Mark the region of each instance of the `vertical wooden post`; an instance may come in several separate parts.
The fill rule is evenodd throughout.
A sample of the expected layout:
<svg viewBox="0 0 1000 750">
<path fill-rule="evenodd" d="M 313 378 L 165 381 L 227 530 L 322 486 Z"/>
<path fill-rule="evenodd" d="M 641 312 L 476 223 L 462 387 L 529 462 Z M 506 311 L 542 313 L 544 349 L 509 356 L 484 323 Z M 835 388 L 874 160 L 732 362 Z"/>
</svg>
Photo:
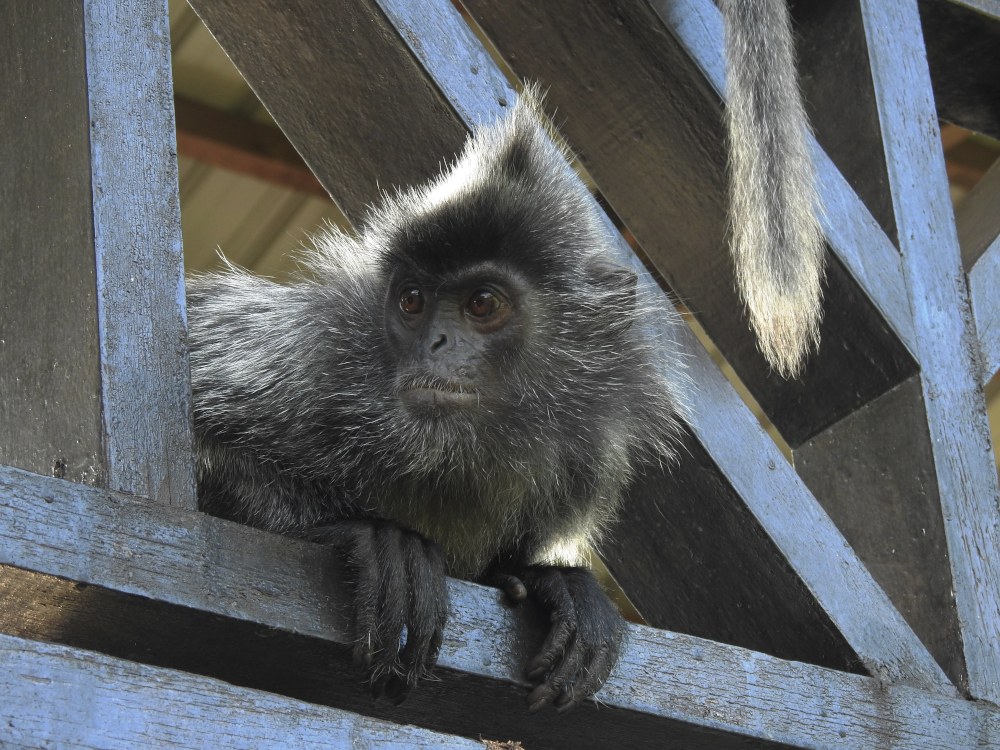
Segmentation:
<svg viewBox="0 0 1000 750">
<path fill-rule="evenodd" d="M 193 508 L 195 504 L 180 225 L 167 4 L 156 0 L 88 0 L 81 5 L 15 0 L 7 12 L 11 31 L 0 53 L 0 122 L 3 126 L 0 238 L 4 252 L 0 325 L 0 462 Z"/>
<path fill-rule="evenodd" d="M 916 0 L 861 0 L 905 280 L 913 315 L 921 374 L 920 378 L 944 520 L 959 621 L 961 627 L 970 692 L 976 697 L 1000 703 L 1000 518 L 998 482 L 979 371 L 980 352 L 948 189 L 937 119 Z"/>
</svg>

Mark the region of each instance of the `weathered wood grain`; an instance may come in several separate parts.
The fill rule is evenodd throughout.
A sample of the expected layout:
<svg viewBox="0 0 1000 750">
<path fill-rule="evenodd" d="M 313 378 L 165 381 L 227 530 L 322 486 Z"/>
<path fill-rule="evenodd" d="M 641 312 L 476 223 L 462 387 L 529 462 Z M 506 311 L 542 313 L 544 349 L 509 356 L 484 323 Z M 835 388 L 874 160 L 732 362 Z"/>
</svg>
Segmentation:
<svg viewBox="0 0 1000 750">
<path fill-rule="evenodd" d="M 916 375 L 792 451 L 796 469 L 850 543 L 873 576 L 955 684 L 967 690 L 964 656 L 950 569 L 947 542 L 920 379 Z"/>
<path fill-rule="evenodd" d="M 55 13 L 51 3 L 28 0 L 4 4 L 7 30 L 0 48 L 0 247 L 0 463 L 93 484 L 104 476 L 104 458 L 101 446 L 101 376 L 97 345 L 97 310 L 88 136 L 88 108 L 81 6 L 77 4 Z"/>
<path fill-rule="evenodd" d="M 736 489 L 727 499 L 742 496 L 750 509 L 749 522 L 761 525 L 757 533 L 718 542 L 737 545 L 747 559 L 773 560 L 774 547 L 787 557 L 793 576 L 786 565 L 758 577 L 761 587 L 771 580 L 781 583 L 757 591 L 762 600 L 788 598 L 773 610 L 765 605 L 750 612 L 733 604 L 721 612 L 714 606 L 720 596 L 691 597 L 690 606 L 703 608 L 701 622 L 715 616 L 740 645 L 762 645 L 761 633 L 776 625 L 776 613 L 795 612 L 802 617 L 797 639 L 780 652 L 785 657 L 806 659 L 814 650 L 809 637 L 829 626 L 826 617 L 844 633 L 844 639 L 817 634 L 826 644 L 841 643 L 830 652 L 854 659 L 843 647 L 844 640 L 870 672 L 948 690 L 946 678 L 765 434 L 689 329 L 669 325 L 670 302 L 657 291 L 663 316 L 650 316 L 650 334 L 678 340 L 667 351 L 679 351 L 691 377 L 700 387 L 691 394 L 694 434 L 710 454 L 719 474 L 705 492 L 728 486 Z M 356 45 L 368 33 L 384 43 L 382 19 L 398 24 L 398 43 L 409 48 L 411 66 L 422 65 L 431 84 L 441 79 L 441 89 L 454 112 L 462 113 L 465 128 L 491 119 L 512 102 L 493 101 L 494 92 L 505 91 L 505 81 L 451 4 L 439 0 L 408 4 L 388 1 L 378 4 L 386 13 L 353 28 Z M 218 39 L 263 39 L 255 53 L 270 58 L 242 71 L 261 92 L 268 93 L 268 83 L 255 80 L 267 66 L 285 64 L 273 51 L 283 48 L 267 41 L 269 30 L 256 15 L 242 13 L 216 17 Z M 651 582 L 674 574 L 681 562 L 654 540 L 647 548 L 629 550 L 649 561 L 653 573 L 635 581 L 629 595 L 657 600 L 659 612 L 670 606 L 662 590 Z M 283 91 L 272 101 L 264 100 L 280 125 L 286 115 L 293 120 L 322 121 L 325 128 L 337 127 L 339 120 L 324 111 L 325 99 L 298 98 L 302 93 Z M 324 9 L 310 13 L 304 0 L 263 17 L 284 30 L 311 26 L 302 43 L 307 46 L 312 35 L 323 35 Z M 369 141 L 392 140 L 395 123 L 372 120 L 363 126 L 353 121 L 349 126 Z M 658 487 L 660 504 L 648 502 L 638 524 L 669 510 L 670 481 Z M 648 287 L 654 287 L 644 267 L 615 232 L 620 260 L 635 267 Z M 376 172 L 381 164 L 392 174 L 395 153 L 370 153 L 366 169 Z M 379 104 L 369 99 L 357 107 L 348 107 L 345 95 L 337 103 L 359 119 Z M 342 189 L 363 194 L 366 177 L 343 176 L 352 183 Z M 366 151 L 370 145 L 340 139 L 337 146 Z M 391 94 L 382 83 L 369 96 Z M 666 359 L 661 366 L 677 369 L 678 359 Z M 620 538 L 630 539 L 627 525 L 619 529 Z M 297 145 L 308 159 L 308 143 Z M 723 588 L 726 582 L 715 580 L 710 585 Z M 810 621 L 819 610 L 828 613 Z M 239 66 L 239 49 L 233 56 Z"/>
<path fill-rule="evenodd" d="M 455 748 L 483 748 L 479 742 L 378 720 L 244 688 L 174 670 L 146 666 L 85 651 L 0 635 L 0 692 L 5 696 L 0 712 L 0 743 L 6 748 L 70 747 L 109 750 L 141 747 L 202 749 L 262 747 L 275 748 Z"/>
<path fill-rule="evenodd" d="M 978 342 L 955 229 L 916 0 L 861 0 L 902 254 L 904 275 L 912 308 L 922 370 L 921 380 L 948 542 L 953 582 L 962 631 L 970 688 L 974 696 L 1000 702 L 1000 555 L 998 485 L 980 376 Z"/>
<path fill-rule="evenodd" d="M 531 609 L 504 606 L 498 591 L 458 581 L 450 582 L 453 606 L 437 672 L 438 680 L 425 683 L 400 708 L 368 698 L 354 668 L 326 596 L 340 596 L 329 550 L 302 541 L 281 539 L 194 512 L 7 469 L 0 490 L 0 562 L 53 574 L 72 572 L 93 586 L 0 566 L 0 631 L 220 679 L 233 684 L 462 736 L 518 739 L 533 748 L 619 747 L 625 736 L 629 747 L 710 748 L 834 747 L 839 748 L 988 748 L 1000 740 L 1000 711 L 994 706 L 774 657 L 689 636 L 632 625 L 624 658 L 599 696 L 601 705 L 582 705 L 568 721 L 551 714 L 527 715 L 521 669 L 543 632 L 543 619 Z M 90 511 L 95 535 L 84 529 L 70 550 L 51 532 L 43 546 L 28 528 L 75 521 L 85 516 L 55 510 L 68 502 Z M 237 550 L 253 550 L 266 563 L 248 572 Z M 170 515 L 158 529 L 143 518 Z M 46 653 L 46 647 L 32 644 L 30 651 Z"/>
<path fill-rule="evenodd" d="M 186 323 L 167 5 L 157 0 L 85 0 L 84 31 L 90 123 L 90 151 L 102 391 L 103 448 L 106 454 L 106 487 L 189 508 L 195 507 L 194 469 L 191 459 L 193 440 L 186 340 Z"/>
<path fill-rule="evenodd" d="M 985 385 L 1000 369 L 1000 161 L 996 161 L 976 186 L 962 201 L 956 210 L 956 222 L 964 267 L 969 277 L 970 290 L 982 358 L 981 382 Z"/>
</svg>

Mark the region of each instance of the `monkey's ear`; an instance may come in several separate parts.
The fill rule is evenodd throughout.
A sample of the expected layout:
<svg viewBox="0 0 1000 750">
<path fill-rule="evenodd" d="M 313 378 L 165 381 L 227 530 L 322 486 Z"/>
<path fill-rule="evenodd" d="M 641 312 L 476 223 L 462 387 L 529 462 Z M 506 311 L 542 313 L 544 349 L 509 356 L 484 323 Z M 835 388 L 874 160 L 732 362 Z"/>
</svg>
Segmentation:
<svg viewBox="0 0 1000 750">
<path fill-rule="evenodd" d="M 634 308 L 637 293 L 638 275 L 630 269 L 613 263 L 600 257 L 590 257 L 585 262 L 585 267 L 591 283 L 614 294 L 622 308 L 630 309 Z"/>
</svg>

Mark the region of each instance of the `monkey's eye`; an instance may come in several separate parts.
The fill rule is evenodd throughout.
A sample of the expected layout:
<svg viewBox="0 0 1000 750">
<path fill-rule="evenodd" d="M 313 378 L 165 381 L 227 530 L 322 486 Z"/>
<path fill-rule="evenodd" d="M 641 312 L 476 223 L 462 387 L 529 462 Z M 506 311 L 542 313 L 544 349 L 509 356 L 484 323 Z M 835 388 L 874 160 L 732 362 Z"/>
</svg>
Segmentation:
<svg viewBox="0 0 1000 750">
<path fill-rule="evenodd" d="M 418 314 L 423 310 L 424 302 L 420 288 L 415 287 L 408 287 L 401 290 L 399 304 L 401 310 L 405 313 L 412 315 Z"/>
<path fill-rule="evenodd" d="M 480 290 L 473 293 L 468 302 L 466 308 L 469 314 L 477 318 L 485 318 L 494 314 L 501 307 L 501 300 L 494 294 L 487 290 Z"/>
</svg>

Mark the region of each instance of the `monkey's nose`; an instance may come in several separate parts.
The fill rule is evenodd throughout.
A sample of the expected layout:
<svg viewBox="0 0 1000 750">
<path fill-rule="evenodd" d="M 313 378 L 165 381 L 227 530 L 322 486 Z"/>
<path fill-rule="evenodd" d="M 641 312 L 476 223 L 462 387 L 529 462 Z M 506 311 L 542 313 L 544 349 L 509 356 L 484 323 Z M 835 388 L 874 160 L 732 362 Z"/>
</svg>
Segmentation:
<svg viewBox="0 0 1000 750">
<path fill-rule="evenodd" d="M 435 353 L 441 349 L 448 343 L 448 339 L 447 335 L 442 333 L 434 340 L 430 347 L 430 352 Z"/>
</svg>

